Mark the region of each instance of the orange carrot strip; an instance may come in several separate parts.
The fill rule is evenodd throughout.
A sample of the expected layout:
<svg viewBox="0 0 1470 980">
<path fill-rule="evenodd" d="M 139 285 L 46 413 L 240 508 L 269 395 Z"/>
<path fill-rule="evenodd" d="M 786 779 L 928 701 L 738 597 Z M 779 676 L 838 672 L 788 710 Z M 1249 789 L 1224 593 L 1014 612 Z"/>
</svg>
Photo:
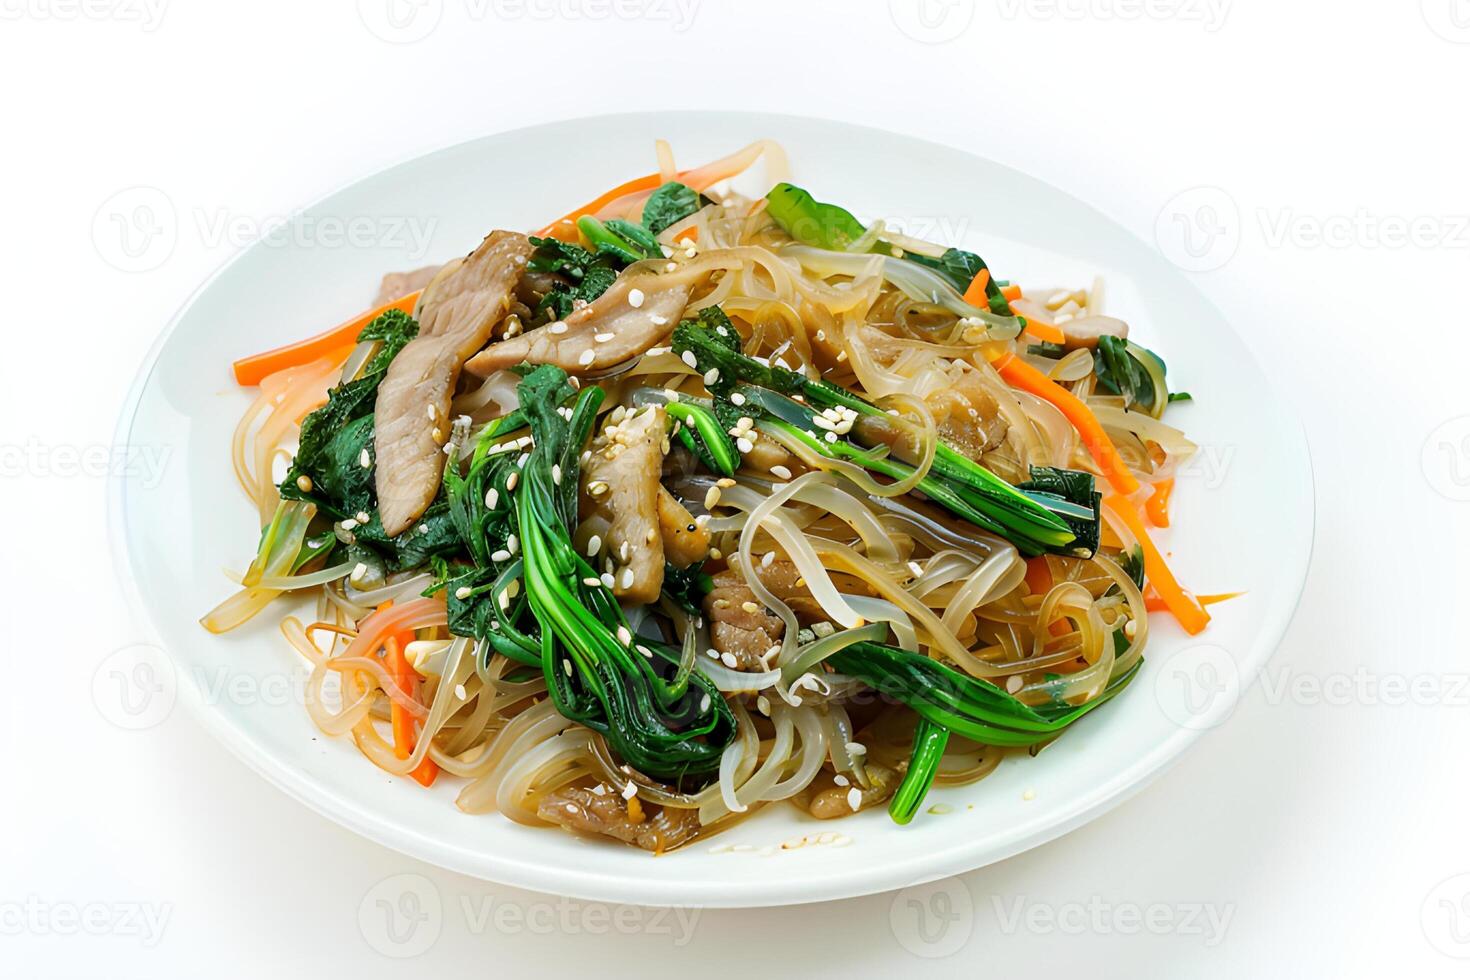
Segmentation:
<svg viewBox="0 0 1470 980">
<path fill-rule="evenodd" d="M 1150 584 L 1144 591 L 1145 607 L 1148 611 L 1157 612 L 1166 612 L 1169 608 Z M 1233 599 L 1245 594 L 1241 592 L 1204 595 L 1195 597 L 1202 606 L 1208 606 Z"/>
<path fill-rule="evenodd" d="M 1038 556 L 1026 560 L 1026 571 L 1024 579 L 1032 595 L 1045 595 L 1051 588 L 1053 584 L 1053 578 L 1045 556 Z"/>
<path fill-rule="evenodd" d="M 680 242 L 697 242 L 699 235 L 699 229 L 697 225 L 691 225 L 674 236 L 674 240 Z"/>
<path fill-rule="evenodd" d="M 1113 510 L 1134 535 L 1143 551 L 1146 577 L 1168 610 L 1186 631 L 1192 635 L 1197 634 L 1205 628 L 1211 617 L 1197 598 L 1179 585 L 1158 549 L 1148 534 L 1136 509 L 1130 500 L 1113 494 L 1105 499 L 1105 504 Z"/>
<path fill-rule="evenodd" d="M 410 630 L 389 635 L 384 641 L 387 664 L 390 673 L 399 687 L 408 692 L 416 692 L 419 678 L 404 654 L 404 649 L 413 636 Z M 398 759 L 408 759 L 416 747 L 417 736 L 412 715 L 395 701 L 391 704 L 390 713 L 394 753 Z M 437 777 L 438 767 L 428 756 L 409 774 L 423 786 L 430 787 Z M 380 612 L 391 606 L 391 599 L 378 608 Z"/>
<path fill-rule="evenodd" d="M 1084 445 L 1114 490 L 1125 498 L 1140 489 L 1138 481 L 1127 468 L 1101 424 L 1083 402 L 1070 392 L 1009 352 L 1003 352 L 992 360 L 993 365 L 1007 383 L 1036 395 L 1054 405 L 1078 432 Z"/>
<path fill-rule="evenodd" d="M 1063 344 L 1067 340 L 1064 332 L 1058 327 L 1053 324 L 1028 316 L 1026 320 L 1026 333 L 1041 341 L 1056 344 Z"/>
<path fill-rule="evenodd" d="M 1022 297 L 1022 290 L 1020 286 L 1013 284 L 1001 287 L 1001 292 L 1007 302 L 1011 302 Z"/>
<path fill-rule="evenodd" d="M 565 241 L 573 242 L 577 240 L 576 219 L 587 214 L 594 214 L 608 204 L 620 197 L 642 191 L 657 189 L 662 182 L 662 174 L 655 173 L 633 179 L 613 188 L 579 208 L 572 210 L 562 217 L 544 227 L 537 233 L 538 237 L 553 237 Z"/>
<path fill-rule="evenodd" d="M 977 272 L 962 296 L 964 302 L 982 309 L 989 309 L 987 294 L 987 290 L 991 277 L 988 269 L 982 268 Z"/>
<path fill-rule="evenodd" d="M 367 324 L 389 310 L 412 312 L 421 290 L 400 298 L 345 322 L 316 336 L 235 361 L 233 366 L 236 382 L 242 386 L 254 386 L 267 376 L 283 369 L 311 362 L 345 346 L 349 347 L 356 344 L 358 335 Z"/>
<path fill-rule="evenodd" d="M 1145 503 L 1145 512 L 1150 522 L 1157 527 L 1169 527 L 1168 507 L 1170 498 L 1175 482 L 1174 478 L 1167 478 L 1156 483 L 1153 493 Z"/>
</svg>

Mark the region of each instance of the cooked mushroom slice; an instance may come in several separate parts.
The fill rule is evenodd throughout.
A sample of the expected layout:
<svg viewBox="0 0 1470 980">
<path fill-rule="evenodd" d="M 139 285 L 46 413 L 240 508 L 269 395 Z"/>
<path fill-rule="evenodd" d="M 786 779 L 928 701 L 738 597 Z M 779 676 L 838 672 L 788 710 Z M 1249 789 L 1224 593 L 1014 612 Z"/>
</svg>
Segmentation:
<svg viewBox="0 0 1470 980">
<path fill-rule="evenodd" d="M 1065 347 L 1070 350 L 1086 347 L 1095 348 L 1102 336 L 1112 336 L 1125 339 L 1128 335 L 1128 326 L 1126 322 L 1110 316 L 1096 314 L 1075 318 L 1058 324 L 1065 337 Z"/>
<path fill-rule="evenodd" d="M 703 559 L 709 554 L 711 535 L 702 522 L 696 521 L 682 503 L 660 484 L 657 500 L 657 512 L 666 558 L 672 564 L 683 567 Z"/>
<path fill-rule="evenodd" d="M 694 809 L 668 807 L 654 808 L 648 814 L 637 799 L 625 800 L 617 790 L 601 785 L 595 789 L 565 787 L 549 794 L 538 803 L 537 815 L 542 819 L 575 831 L 606 836 L 657 853 L 671 851 L 695 837 L 701 828 Z"/>
<path fill-rule="evenodd" d="M 438 489 L 445 459 L 442 448 L 450 432 L 449 406 L 464 360 L 485 344 L 493 327 L 509 307 L 512 294 L 532 249 L 527 238 L 517 232 L 493 231 L 471 255 L 443 267 L 425 289 L 416 310 L 421 332 L 392 361 L 376 395 L 376 487 L 383 526 L 387 534 L 394 537 L 411 525 L 431 503 Z"/>
<path fill-rule="evenodd" d="M 569 372 L 584 374 L 603 370 L 643 353 L 671 332 L 683 313 L 692 289 L 709 274 L 708 266 L 695 266 L 670 273 L 659 273 L 642 264 L 628 268 L 602 296 L 568 316 L 565 321 L 550 324 L 490 346 L 471 359 L 466 366 L 470 372 L 483 377 L 496 370 L 524 362 L 554 364 Z"/>
<path fill-rule="evenodd" d="M 768 669 L 763 659 L 772 647 L 780 643 L 784 634 L 784 622 L 772 612 L 760 605 L 738 568 L 731 568 L 714 576 L 712 589 L 705 597 L 703 608 L 710 623 L 712 647 L 722 655 L 728 654 L 736 669 L 754 671 Z M 823 618 L 821 607 L 811 596 L 793 562 L 778 559 L 768 565 L 757 563 L 756 572 L 763 584 L 791 607 L 801 621 L 812 621 Z"/>
<path fill-rule="evenodd" d="M 378 307 L 422 289 L 429 284 L 442 267 L 438 265 L 430 265 L 412 271 L 387 273 L 382 278 L 379 292 L 372 306 Z"/>
<path fill-rule="evenodd" d="M 980 461 L 983 455 L 1002 444 L 1009 427 L 995 398 L 985 389 L 973 369 L 964 369 L 950 385 L 927 396 L 925 402 L 935 418 L 937 433 L 943 442 L 973 460 Z M 865 439 L 890 445 L 899 458 L 914 463 L 917 455 L 916 440 L 910 437 L 910 427 L 900 428 L 883 417 L 862 417 L 857 424 L 859 433 Z"/>
<path fill-rule="evenodd" d="M 817 819 L 832 819 L 850 815 L 854 812 L 882 804 L 892 796 L 901 781 L 895 770 L 873 763 L 868 763 L 865 768 L 868 786 L 859 786 L 850 782 L 839 786 L 831 773 L 824 771 L 797 797 L 797 802 L 804 802 L 810 814 Z"/>
<path fill-rule="evenodd" d="M 660 406 L 650 406 L 633 415 L 615 414 L 591 446 L 591 457 L 583 469 L 584 518 L 605 521 L 608 528 L 594 563 L 611 571 L 614 594 L 627 602 L 647 604 L 657 600 L 663 582 L 665 551 L 659 527 L 658 502 L 665 435 L 665 412 Z"/>
</svg>

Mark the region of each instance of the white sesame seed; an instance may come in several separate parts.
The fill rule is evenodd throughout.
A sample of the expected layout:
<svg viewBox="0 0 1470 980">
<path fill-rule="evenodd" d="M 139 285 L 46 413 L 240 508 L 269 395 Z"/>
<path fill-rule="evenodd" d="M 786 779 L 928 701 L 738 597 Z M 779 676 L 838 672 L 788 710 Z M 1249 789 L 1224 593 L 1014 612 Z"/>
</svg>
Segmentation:
<svg viewBox="0 0 1470 980">
<path fill-rule="evenodd" d="M 584 585 L 591 588 L 595 588 L 601 584 L 601 580 L 595 576 L 583 578 L 582 583 Z"/>
<path fill-rule="evenodd" d="M 557 464 L 553 464 L 551 470 L 553 482 L 554 484 L 559 486 L 561 484 L 562 474 L 561 467 Z"/>
<path fill-rule="evenodd" d="M 855 812 L 860 809 L 862 801 L 862 791 L 857 787 L 852 787 L 846 795 L 846 800 L 850 808 Z"/>
<path fill-rule="evenodd" d="M 371 458 L 368 450 L 365 446 L 360 452 L 359 461 L 359 465 L 365 469 L 371 468 L 372 464 Z"/>
<path fill-rule="evenodd" d="M 653 652 L 645 645 L 640 644 L 635 647 L 642 655 L 649 659 L 653 659 Z"/>
<path fill-rule="evenodd" d="M 680 356 L 682 361 L 692 369 L 698 370 L 697 359 L 691 350 L 684 350 Z"/>
<path fill-rule="evenodd" d="M 368 569 L 365 563 L 359 562 L 354 567 L 351 576 L 351 578 L 355 580 L 360 579 L 367 573 Z"/>
<path fill-rule="evenodd" d="M 557 335 L 562 334 L 566 332 L 568 328 L 566 323 L 561 321 L 555 321 L 548 327 L 549 333 Z"/>
<path fill-rule="evenodd" d="M 662 326 L 668 324 L 668 318 L 659 314 L 653 314 L 649 317 L 652 323 L 657 326 Z"/>
<path fill-rule="evenodd" d="M 736 443 L 738 451 L 743 454 L 747 454 L 753 451 L 753 443 L 748 439 L 743 437 L 738 439 Z"/>
<path fill-rule="evenodd" d="M 629 780 L 623 789 L 621 795 L 626 800 L 631 800 L 637 793 L 637 789 L 636 785 L 633 781 Z"/>
<path fill-rule="evenodd" d="M 722 654 L 720 659 L 724 665 L 732 669 L 737 667 L 738 662 L 733 653 L 727 652 Z"/>
<path fill-rule="evenodd" d="M 492 487 L 486 493 L 484 501 L 486 507 L 490 509 L 494 509 L 498 502 L 498 490 Z"/>
<path fill-rule="evenodd" d="M 371 517 L 366 511 L 359 511 L 355 516 L 356 519 L 359 525 L 365 525 L 370 523 Z"/>
<path fill-rule="evenodd" d="M 834 777 L 834 784 L 842 788 L 847 786 L 851 783 L 845 775 L 839 774 Z"/>
<path fill-rule="evenodd" d="M 838 440 L 838 436 L 836 432 L 829 432 L 824 435 L 825 440 L 829 443 L 834 443 Z"/>
<path fill-rule="evenodd" d="M 760 610 L 760 606 L 753 601 L 747 601 L 742 602 L 741 607 L 743 611 L 752 614 L 758 613 Z"/>
<path fill-rule="evenodd" d="M 605 572 L 601 575 L 599 580 L 603 586 L 609 589 L 613 588 L 615 583 L 612 574 L 608 572 Z"/>
<path fill-rule="evenodd" d="M 473 594 L 473 590 L 467 586 L 462 586 L 457 589 L 455 594 L 456 598 L 462 601 L 469 598 Z"/>
<path fill-rule="evenodd" d="M 621 544 L 619 548 L 619 557 L 621 561 L 626 562 L 629 560 L 631 547 L 629 542 L 625 540 Z"/>
<path fill-rule="evenodd" d="M 437 420 L 439 411 L 436 405 L 431 403 L 426 406 L 426 413 L 428 420 L 432 422 Z"/>
<path fill-rule="evenodd" d="M 620 643 L 626 647 L 632 645 L 632 635 L 627 626 L 619 625 L 617 632 L 617 636 Z"/>
<path fill-rule="evenodd" d="M 711 510 L 718 505 L 721 495 L 721 489 L 717 486 L 711 486 L 707 492 L 704 499 L 704 505 L 707 510 Z"/>
<path fill-rule="evenodd" d="M 866 747 L 861 743 L 853 741 L 845 742 L 845 747 L 850 755 L 866 755 Z"/>
<path fill-rule="evenodd" d="M 599 535 L 593 534 L 587 543 L 586 551 L 587 557 L 594 557 L 600 551 L 602 544 L 602 540 Z"/>
<path fill-rule="evenodd" d="M 507 538 L 507 550 L 513 555 L 519 552 L 519 541 L 517 535 L 511 533 Z"/>
<path fill-rule="evenodd" d="M 562 660 L 563 671 L 567 677 L 571 677 L 573 673 L 573 668 L 570 660 Z"/>
<path fill-rule="evenodd" d="M 594 350 L 588 349 L 579 356 L 578 361 L 579 365 L 584 366 L 588 366 L 592 364 L 596 356 Z"/>
<path fill-rule="evenodd" d="M 309 476 L 303 475 L 297 476 L 296 485 L 301 492 L 311 492 L 313 484 Z"/>
<path fill-rule="evenodd" d="M 593 496 L 599 496 L 607 492 L 609 488 L 609 484 L 603 481 L 592 481 L 588 486 L 588 493 Z"/>
<path fill-rule="evenodd" d="M 1012 675 L 1006 679 L 1006 691 L 1013 694 L 1019 691 L 1023 687 L 1024 683 L 1022 679 L 1019 675 Z"/>
<path fill-rule="evenodd" d="M 511 556 L 508 550 L 503 549 L 499 549 L 491 554 L 492 560 L 496 562 L 504 562 L 509 560 Z"/>
<path fill-rule="evenodd" d="M 708 711 L 711 704 L 710 694 L 706 693 L 702 695 L 699 707 L 699 711 L 702 713 Z"/>
<path fill-rule="evenodd" d="M 773 550 L 763 555 L 761 561 L 762 566 L 767 568 L 771 566 L 776 558 L 776 554 Z"/>
<path fill-rule="evenodd" d="M 462 683 L 456 685 L 454 691 L 457 698 L 462 701 L 468 701 L 468 696 L 467 691 L 464 685 Z"/>
<path fill-rule="evenodd" d="M 908 568 L 910 571 L 916 578 L 922 576 L 923 572 L 923 567 L 918 562 L 912 561 L 908 561 Z"/>
<path fill-rule="evenodd" d="M 708 386 L 716 383 L 719 378 L 719 372 L 718 368 L 712 368 L 703 375 L 703 381 Z"/>
<path fill-rule="evenodd" d="M 339 527 L 345 531 L 352 531 L 358 526 L 358 522 L 353 518 L 347 518 L 340 522 Z"/>
<path fill-rule="evenodd" d="M 746 402 L 746 396 L 739 391 L 731 393 L 730 398 L 731 403 L 737 406 L 743 406 Z"/>
<path fill-rule="evenodd" d="M 793 477 L 790 469 L 784 465 L 777 464 L 770 467 L 770 472 L 774 475 L 783 480 L 789 480 Z"/>
<path fill-rule="evenodd" d="M 597 343 L 605 343 L 614 339 L 616 335 L 612 333 L 599 333 L 594 335 L 594 341 Z"/>
<path fill-rule="evenodd" d="M 645 298 L 643 291 L 637 288 L 634 288 L 629 291 L 628 298 L 629 305 L 634 308 L 639 308 L 643 305 Z"/>
<path fill-rule="evenodd" d="M 518 483 L 519 473 L 517 472 L 512 472 L 506 480 L 506 489 L 508 493 L 514 490 Z"/>
<path fill-rule="evenodd" d="M 634 573 L 630 566 L 623 570 L 621 581 L 621 587 L 625 590 L 632 588 L 634 580 Z"/>
</svg>

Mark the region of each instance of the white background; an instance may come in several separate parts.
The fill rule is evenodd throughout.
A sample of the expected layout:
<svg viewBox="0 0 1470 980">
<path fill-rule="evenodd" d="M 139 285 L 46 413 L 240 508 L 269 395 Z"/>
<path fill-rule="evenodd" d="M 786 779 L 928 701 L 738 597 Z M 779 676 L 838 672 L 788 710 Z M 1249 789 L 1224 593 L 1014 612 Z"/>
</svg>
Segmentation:
<svg viewBox="0 0 1470 980">
<path fill-rule="evenodd" d="M 1470 86 L 1470 5 L 1462 0 L 1344 3 L 1253 0 L 880 0 L 866 3 L 546 0 L 404 0 L 395 29 L 384 0 L 331 3 L 0 0 L 0 69 L 6 321 L 0 363 L 5 534 L 4 773 L 0 791 L 0 976 L 376 976 L 411 971 L 733 975 L 752 971 L 997 977 L 1079 970 L 1090 976 L 1464 976 L 1470 938 L 1470 862 L 1465 761 L 1470 700 L 1461 628 L 1470 501 L 1470 400 L 1464 386 L 1465 281 L 1470 250 L 1463 99 Z M 94 704 L 91 679 L 105 658 L 141 637 L 112 580 L 106 530 L 104 457 L 134 371 L 165 322 L 205 276 L 279 217 L 356 177 L 449 143 L 527 124 L 613 110 L 748 109 L 830 116 L 943 141 L 1018 167 L 1090 201 L 1184 262 L 1181 219 L 1207 244 L 1196 278 L 1253 347 L 1304 422 L 1312 447 L 1318 510 L 1313 567 L 1297 618 L 1265 676 L 1179 766 L 1113 813 L 1051 845 L 917 893 L 767 911 L 706 911 L 683 920 L 558 900 L 460 877 L 396 855 L 322 820 L 249 773 L 181 712 L 142 733 L 117 729 Z M 419 957 L 406 960 L 358 915 L 410 876 L 443 907 Z M 175 213 L 176 241 L 131 272 L 112 219 L 122 190 L 155 187 Z M 96 916 L 96 935 L 67 934 L 69 911 Z M 133 914 L 161 919 L 157 935 Z"/>
</svg>

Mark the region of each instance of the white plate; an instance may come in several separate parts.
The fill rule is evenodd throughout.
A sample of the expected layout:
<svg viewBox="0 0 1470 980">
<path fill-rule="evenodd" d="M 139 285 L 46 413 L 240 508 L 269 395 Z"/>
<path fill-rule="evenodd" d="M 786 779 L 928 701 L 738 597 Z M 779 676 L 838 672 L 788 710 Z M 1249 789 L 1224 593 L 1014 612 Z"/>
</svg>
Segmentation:
<svg viewBox="0 0 1470 980">
<path fill-rule="evenodd" d="M 759 114 L 632 114 L 559 123 L 489 137 L 429 154 L 360 181 L 307 209 L 298 227 L 324 229 L 367 217 L 366 241 L 347 248 L 325 234 L 284 235 L 246 250 L 202 287 L 172 322 L 144 365 L 120 425 L 121 442 L 169 453 L 160 483 L 125 476 L 113 487 L 113 528 L 121 577 L 171 661 L 180 700 L 228 747 L 277 786 L 348 828 L 418 858 L 489 880 L 590 899 L 690 906 L 760 906 L 844 898 L 913 884 L 994 862 L 1075 829 L 1136 791 L 1228 712 L 1282 636 L 1301 591 L 1313 536 L 1310 458 L 1300 429 L 1238 337 L 1186 278 L 1156 251 L 1077 199 L 1011 169 L 943 146 L 845 124 Z M 665 857 L 456 810 L 448 778 L 431 790 L 383 775 L 348 742 L 321 736 L 298 703 L 303 666 L 281 638 L 273 611 L 225 638 L 207 635 L 195 621 L 231 590 L 222 568 L 241 568 L 256 546 L 251 509 L 234 483 L 228 453 L 231 430 L 250 397 L 232 384 L 227 364 L 238 356 L 316 332 L 367 306 L 382 273 L 464 254 L 491 228 L 533 228 L 623 179 L 653 170 L 653 140 L 670 138 L 684 167 L 715 158 L 759 136 L 778 138 L 788 149 L 796 182 L 867 217 L 898 217 L 910 232 L 975 249 L 1003 276 L 1033 286 L 1090 283 L 1095 273 L 1106 277 L 1106 309 L 1130 321 L 1136 338 L 1167 357 L 1172 382 L 1196 396 L 1171 416 L 1202 444 L 1202 464 L 1180 480 L 1174 507 L 1179 526 L 1163 539 L 1181 579 L 1203 593 L 1244 590 L 1245 597 L 1215 607 L 1214 624 L 1197 639 L 1157 616 L 1144 670 L 1128 690 L 1037 757 L 1014 756 L 978 785 L 934 791 L 926 803 L 949 806 L 900 829 L 881 808 L 828 824 L 771 806 L 713 842 L 750 847 L 716 854 L 707 843 Z M 432 222 L 431 248 L 416 256 L 395 222 Z M 831 831 L 852 838 L 849 844 L 781 849 L 782 841 Z"/>
</svg>

